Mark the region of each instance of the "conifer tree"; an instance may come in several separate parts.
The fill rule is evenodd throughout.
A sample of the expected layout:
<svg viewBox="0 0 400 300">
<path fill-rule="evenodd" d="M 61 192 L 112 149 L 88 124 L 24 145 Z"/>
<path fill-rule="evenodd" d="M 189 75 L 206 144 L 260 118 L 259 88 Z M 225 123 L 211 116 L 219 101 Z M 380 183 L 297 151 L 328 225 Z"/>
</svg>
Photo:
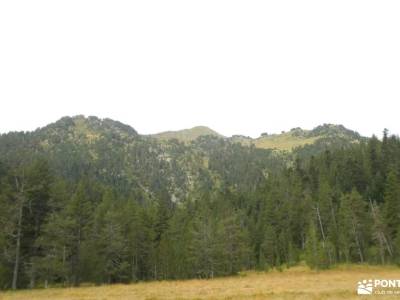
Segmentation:
<svg viewBox="0 0 400 300">
<path fill-rule="evenodd" d="M 391 170 L 388 174 L 384 192 L 384 213 L 388 232 L 391 239 L 395 238 L 397 234 L 397 231 L 400 225 L 400 182 L 395 170 Z"/>
<path fill-rule="evenodd" d="M 340 239 L 340 252 L 347 262 L 352 260 L 356 257 L 358 257 L 358 261 L 362 263 L 366 261 L 365 250 L 369 241 L 369 225 L 371 224 L 369 216 L 367 212 L 367 204 L 359 193 L 354 188 L 351 193 L 342 195 L 339 213 L 339 226 L 341 234 Z"/>
</svg>

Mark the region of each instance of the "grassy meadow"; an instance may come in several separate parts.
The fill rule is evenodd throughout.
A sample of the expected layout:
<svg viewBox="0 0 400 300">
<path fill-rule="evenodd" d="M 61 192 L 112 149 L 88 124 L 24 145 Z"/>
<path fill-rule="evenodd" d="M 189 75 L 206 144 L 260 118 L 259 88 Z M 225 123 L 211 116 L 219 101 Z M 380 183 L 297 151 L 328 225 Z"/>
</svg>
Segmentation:
<svg viewBox="0 0 400 300">
<path fill-rule="evenodd" d="M 293 148 L 303 146 L 309 144 L 313 144 L 319 137 L 309 137 L 309 138 L 293 136 L 290 132 L 287 133 L 285 133 L 263 137 L 258 138 L 254 140 L 254 144 L 257 148 L 270 149 L 284 150 L 289 151 L 293 150 Z"/>
<path fill-rule="evenodd" d="M 334 269 L 321 271 L 312 271 L 302 265 L 281 271 L 274 270 L 269 272 L 246 272 L 234 277 L 219 278 L 208 280 L 164 281 L 154 282 L 148 282 L 126 285 L 107 285 L 95 287 L 65 288 L 52 288 L 40 290 L 7 291 L 0 294 L 0 300 L 51 300 L 55 299 L 66 300 L 90 300 L 145 299 L 149 300 L 164 299 L 305 299 L 395 299 L 395 297 L 382 295 L 370 296 L 357 296 L 356 291 L 356 285 L 359 280 L 372 278 L 389 279 L 400 279 L 400 269 L 395 267 L 353 266 L 341 266 Z"/>
</svg>

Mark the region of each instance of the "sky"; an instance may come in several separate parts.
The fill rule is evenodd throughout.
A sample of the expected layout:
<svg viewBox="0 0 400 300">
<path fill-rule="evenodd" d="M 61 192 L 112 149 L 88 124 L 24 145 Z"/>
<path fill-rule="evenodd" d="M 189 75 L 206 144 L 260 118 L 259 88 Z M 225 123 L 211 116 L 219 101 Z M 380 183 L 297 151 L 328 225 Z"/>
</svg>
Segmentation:
<svg viewBox="0 0 400 300">
<path fill-rule="evenodd" d="M 129 124 L 142 134 L 206 125 L 227 136 L 240 134 L 258 137 L 262 132 L 275 133 L 295 127 L 310 129 L 322 123 L 342 124 L 367 136 L 374 134 L 381 135 L 383 128 L 389 128 L 392 133 L 400 134 L 400 1 L 339 0 L 331 1 L 255 1 L 184 0 L 102 1 L 68 0 L 0 1 L 0 132 L 32 130 L 57 120 L 63 116 L 80 114 L 111 118 Z"/>
</svg>

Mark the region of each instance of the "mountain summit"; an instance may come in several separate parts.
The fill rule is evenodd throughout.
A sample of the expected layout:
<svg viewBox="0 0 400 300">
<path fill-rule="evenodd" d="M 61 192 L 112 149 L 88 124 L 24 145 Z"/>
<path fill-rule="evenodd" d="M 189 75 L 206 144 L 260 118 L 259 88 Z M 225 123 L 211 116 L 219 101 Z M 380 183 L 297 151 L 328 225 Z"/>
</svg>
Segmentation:
<svg viewBox="0 0 400 300">
<path fill-rule="evenodd" d="M 198 137 L 203 136 L 207 136 L 224 137 L 224 136 L 206 126 L 197 126 L 189 129 L 185 129 L 177 131 L 168 131 L 152 135 L 151 136 L 157 139 L 165 141 L 166 140 L 176 139 L 182 142 L 189 142 L 197 139 Z"/>
<path fill-rule="evenodd" d="M 293 128 L 287 132 L 282 132 L 279 134 L 271 134 L 263 133 L 259 138 L 240 140 L 244 144 L 253 144 L 256 148 L 283 150 L 290 151 L 298 147 L 302 147 L 307 145 L 320 144 L 332 144 L 341 145 L 349 143 L 357 143 L 364 139 L 359 133 L 345 128 L 343 125 L 327 124 L 318 126 L 311 130 L 306 130 L 299 127 Z"/>
</svg>

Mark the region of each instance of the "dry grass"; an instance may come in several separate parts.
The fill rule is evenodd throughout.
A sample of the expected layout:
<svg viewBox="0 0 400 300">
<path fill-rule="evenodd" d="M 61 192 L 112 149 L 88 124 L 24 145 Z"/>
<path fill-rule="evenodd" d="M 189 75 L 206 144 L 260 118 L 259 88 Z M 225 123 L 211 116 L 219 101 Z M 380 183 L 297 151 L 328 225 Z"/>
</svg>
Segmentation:
<svg viewBox="0 0 400 300">
<path fill-rule="evenodd" d="M 43 290 L 10 292 L 6 292 L 0 295 L 0 300 L 48 300 L 52 299 L 73 300 L 80 299 L 84 300 L 145 299 L 149 300 L 164 299 L 297 299 L 309 300 L 316 299 L 396 299 L 390 296 L 366 296 L 362 297 L 356 295 L 356 285 L 359 280 L 371 278 L 394 279 L 400 279 L 400 269 L 395 267 L 347 266 L 342 266 L 332 270 L 317 272 L 311 271 L 305 267 L 295 267 L 282 272 L 274 271 L 266 273 L 246 272 L 240 276 L 207 280 L 167 281 L 142 283 L 127 285 L 118 285 L 95 287 L 70 288 L 66 289 L 58 288 Z"/>
<path fill-rule="evenodd" d="M 306 145 L 307 144 L 313 144 L 320 137 L 313 137 L 307 138 L 294 136 L 290 133 L 285 133 L 277 135 L 273 135 L 257 138 L 259 139 L 254 140 L 254 144 L 257 148 L 270 149 L 284 150 L 289 151 L 293 150 L 293 148 Z"/>
<path fill-rule="evenodd" d="M 202 136 L 212 135 L 210 136 L 224 137 L 215 131 L 205 126 L 197 126 L 189 129 L 185 129 L 177 131 L 169 131 L 156 134 L 152 135 L 153 137 L 163 141 L 166 141 L 172 139 L 178 139 L 179 141 L 187 143 L 193 141 L 199 137 Z"/>
</svg>

